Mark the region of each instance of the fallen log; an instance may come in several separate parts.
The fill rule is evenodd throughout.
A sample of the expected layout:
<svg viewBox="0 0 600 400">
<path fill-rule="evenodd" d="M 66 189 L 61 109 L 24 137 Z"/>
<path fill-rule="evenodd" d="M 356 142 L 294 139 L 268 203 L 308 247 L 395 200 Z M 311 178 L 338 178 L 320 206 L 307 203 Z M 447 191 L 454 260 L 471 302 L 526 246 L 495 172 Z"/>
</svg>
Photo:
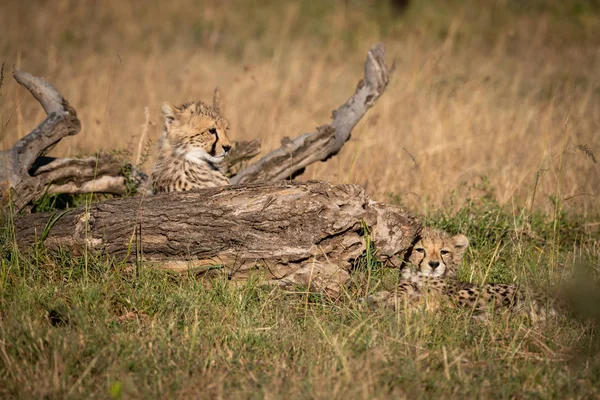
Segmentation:
<svg viewBox="0 0 600 400">
<path fill-rule="evenodd" d="M 365 249 L 365 226 L 369 227 L 370 235 L 381 259 L 386 260 L 407 249 L 420 229 L 419 222 L 403 209 L 370 200 L 364 189 L 356 185 L 333 185 L 323 182 L 310 181 L 306 183 L 280 183 L 238 185 L 187 192 L 125 198 L 90 205 L 55 214 L 39 213 L 21 216 L 15 221 L 15 239 L 24 252 L 41 240 L 49 250 L 64 249 L 78 256 L 86 252 L 105 255 L 120 262 L 202 273 L 225 273 L 231 280 L 246 280 L 251 273 L 260 272 L 263 280 L 283 285 L 301 285 L 335 294 L 348 278 L 353 265 Z"/>
</svg>

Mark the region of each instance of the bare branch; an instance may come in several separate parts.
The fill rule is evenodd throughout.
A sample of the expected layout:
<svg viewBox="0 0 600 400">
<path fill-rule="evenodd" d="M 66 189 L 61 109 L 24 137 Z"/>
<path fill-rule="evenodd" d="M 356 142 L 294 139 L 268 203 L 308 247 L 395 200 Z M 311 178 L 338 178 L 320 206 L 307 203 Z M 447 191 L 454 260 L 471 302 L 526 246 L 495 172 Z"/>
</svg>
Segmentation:
<svg viewBox="0 0 600 400">
<path fill-rule="evenodd" d="M 38 100 L 49 116 L 35 129 L 17 142 L 13 148 L 7 151 L 0 152 L 0 200 L 5 206 L 12 192 L 12 199 L 17 210 L 21 209 L 33 199 L 44 193 L 46 182 L 30 175 L 30 171 L 37 159 L 46 153 L 64 137 L 77 134 L 81 130 L 81 125 L 74 110 L 62 96 L 56 88 L 41 78 L 35 77 L 14 67 L 13 76 L 18 82 L 30 91 L 33 96 Z"/>
<path fill-rule="evenodd" d="M 126 195 L 126 184 L 124 176 L 108 176 L 104 175 L 90 180 L 82 180 L 78 182 L 72 180 L 62 184 L 52 184 L 48 187 L 47 194 L 75 194 L 100 193 L 118 195 Z"/>
<path fill-rule="evenodd" d="M 255 163 L 244 169 L 237 175 L 231 179 L 232 183 L 277 181 L 293 178 L 297 172 L 303 171 L 305 167 L 317 161 L 325 160 L 329 155 L 335 143 L 335 131 L 331 126 L 327 125 L 317 128 L 317 132 L 312 134 L 305 134 L 293 140 L 285 137 L 282 141 L 282 147 L 268 154 Z"/>
<path fill-rule="evenodd" d="M 291 178 L 303 172 L 306 166 L 317 161 L 324 161 L 339 152 L 345 142 L 350 138 L 351 132 L 354 127 L 381 95 L 389 83 L 390 71 L 386 65 L 384 57 L 385 53 L 383 44 L 380 43 L 371 48 L 367 56 L 365 67 L 364 78 L 360 80 L 354 93 L 347 102 L 333 112 L 333 120 L 331 124 L 319 127 L 315 133 L 305 134 L 293 140 L 286 138 L 282 141 L 282 146 L 266 155 L 256 162 L 243 170 L 232 179 L 232 183 L 242 183 L 268 181 L 274 181 Z"/>
<path fill-rule="evenodd" d="M 20 175 L 26 174 L 38 157 L 42 156 L 52 149 L 60 140 L 66 136 L 75 135 L 80 131 L 81 125 L 77 117 L 66 113 L 51 113 L 38 127 L 17 142 L 11 151 L 14 162 L 15 172 Z"/>
<path fill-rule="evenodd" d="M 34 76 L 15 67 L 13 71 L 14 78 L 29 91 L 41 104 L 48 116 L 36 129 L 18 141 L 11 151 L 12 164 L 9 178 L 15 179 L 17 175 L 21 176 L 29 170 L 37 158 L 48 151 L 65 136 L 74 135 L 80 131 L 81 125 L 74 111 L 54 86 L 42 79 Z"/>
<path fill-rule="evenodd" d="M 255 139 L 251 141 L 238 141 L 234 142 L 232 150 L 228 154 L 223 162 L 222 166 L 225 171 L 231 171 L 239 164 L 254 157 L 260 153 L 261 149 L 261 143 L 260 139 Z"/>
<path fill-rule="evenodd" d="M 50 194 L 62 193 L 67 194 L 98 193 L 105 193 L 119 195 L 125 195 L 128 189 L 124 170 L 128 169 L 128 177 L 131 181 L 132 188 L 142 189 L 147 181 L 147 176 L 140 171 L 109 155 L 103 154 L 98 157 L 92 157 L 85 159 L 76 159 L 72 158 L 58 159 L 45 158 L 45 162 L 34 170 L 33 175 L 42 181 L 50 184 L 47 191 Z"/>
<path fill-rule="evenodd" d="M 331 125 L 336 131 L 336 140 L 332 155 L 337 154 L 344 144 L 350 137 L 351 132 L 354 127 L 360 120 L 369 108 L 372 107 L 388 85 L 390 77 L 390 71 L 385 63 L 385 51 L 383 43 L 379 43 L 371 48 L 367 55 L 367 59 L 365 63 L 365 73 L 364 80 L 359 81 L 354 95 L 343 105 L 333 112 L 333 121 Z"/>
<path fill-rule="evenodd" d="M 15 67 L 13 69 L 13 75 L 16 81 L 30 91 L 31 93 L 42 106 L 47 114 L 69 112 L 69 108 L 68 104 L 61 94 L 53 85 L 41 78 L 32 76 L 32 75 Z"/>
</svg>

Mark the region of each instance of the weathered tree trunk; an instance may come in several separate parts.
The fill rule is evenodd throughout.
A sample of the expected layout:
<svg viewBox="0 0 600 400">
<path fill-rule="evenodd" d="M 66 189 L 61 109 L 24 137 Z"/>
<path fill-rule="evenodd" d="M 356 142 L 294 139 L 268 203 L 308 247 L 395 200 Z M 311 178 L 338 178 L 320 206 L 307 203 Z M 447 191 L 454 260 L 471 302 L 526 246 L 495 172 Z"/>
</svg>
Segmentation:
<svg viewBox="0 0 600 400">
<path fill-rule="evenodd" d="M 86 251 L 110 256 L 127 263 L 156 263 L 158 267 L 181 270 L 215 271 L 215 267 L 233 280 L 246 279 L 251 271 L 259 270 L 267 281 L 283 284 L 309 285 L 335 293 L 348 278 L 353 262 L 365 251 L 365 225 L 369 228 L 380 258 L 387 259 L 405 250 L 413 240 L 420 227 L 416 220 L 400 208 L 371 201 L 362 187 L 355 185 L 331 185 L 327 183 L 311 181 L 306 183 L 287 183 L 238 185 L 192 192 L 126 198 L 74 209 L 62 214 L 37 213 L 20 217 L 15 225 L 15 234 L 18 245 L 25 251 L 37 240 L 43 240 L 50 249 L 62 248 L 79 255 Z"/>
</svg>

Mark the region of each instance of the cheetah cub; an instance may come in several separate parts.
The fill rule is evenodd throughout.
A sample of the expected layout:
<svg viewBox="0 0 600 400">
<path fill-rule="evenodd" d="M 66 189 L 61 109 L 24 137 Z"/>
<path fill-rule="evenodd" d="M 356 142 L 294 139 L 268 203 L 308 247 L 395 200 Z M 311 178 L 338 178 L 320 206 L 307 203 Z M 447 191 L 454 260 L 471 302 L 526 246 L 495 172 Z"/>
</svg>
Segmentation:
<svg viewBox="0 0 600 400">
<path fill-rule="evenodd" d="M 231 148 L 231 143 L 227 135 L 229 124 L 227 120 L 211 107 L 202 102 L 198 101 L 183 104 L 177 107 L 167 102 L 163 103 L 162 110 L 164 117 L 163 131 L 158 146 L 158 157 L 152 172 L 152 188 L 154 193 L 171 192 L 228 185 L 229 181 L 220 168 L 220 164 Z"/>
<path fill-rule="evenodd" d="M 541 292 L 524 289 L 512 284 L 492 284 L 478 285 L 473 283 L 457 281 L 456 272 L 462 261 L 462 256 L 470 243 L 464 235 L 451 236 L 445 232 L 426 227 L 421 233 L 419 239 L 409 251 L 408 257 L 408 265 L 403 265 L 402 278 L 393 292 L 382 291 L 367 297 L 368 306 L 401 307 L 417 305 L 423 298 L 427 299 L 428 308 L 435 308 L 443 304 L 451 306 L 468 307 L 473 310 L 473 315 L 479 318 L 486 317 L 491 309 L 509 309 L 514 312 L 527 314 L 534 321 L 544 320 L 549 316 L 557 315 L 554 303 Z"/>
<path fill-rule="evenodd" d="M 461 265 L 464 252 L 469 247 L 469 240 L 465 235 L 459 234 L 451 237 L 447 232 L 431 228 L 425 227 L 419 236 L 419 239 L 408 253 L 408 262 L 423 276 L 442 277 L 455 277 L 457 273 L 457 269 Z M 410 268 L 405 267 L 402 271 L 411 272 Z"/>
</svg>

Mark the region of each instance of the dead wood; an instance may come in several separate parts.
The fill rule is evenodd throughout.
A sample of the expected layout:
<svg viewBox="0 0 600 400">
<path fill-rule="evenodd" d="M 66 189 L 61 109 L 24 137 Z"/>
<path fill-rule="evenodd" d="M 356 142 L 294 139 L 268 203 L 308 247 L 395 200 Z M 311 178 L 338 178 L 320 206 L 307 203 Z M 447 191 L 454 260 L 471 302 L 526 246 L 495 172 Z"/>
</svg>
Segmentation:
<svg viewBox="0 0 600 400">
<path fill-rule="evenodd" d="M 325 161 L 339 152 L 343 145 L 350 137 L 353 128 L 373 105 L 385 90 L 389 81 L 391 71 L 385 64 L 385 49 L 381 43 L 372 47 L 368 53 L 365 65 L 364 78 L 360 80 L 353 95 L 341 106 L 333 112 L 331 124 L 319 127 L 315 133 L 304 134 L 293 140 L 286 138 L 282 139 L 281 147 L 267 154 L 255 163 L 244 169 L 231 179 L 232 183 L 241 183 L 277 181 L 294 177 L 302 173 L 307 166 L 318 161 Z"/>
<path fill-rule="evenodd" d="M 66 249 L 76 255 L 86 252 L 104 255 L 125 263 L 156 263 L 158 267 L 180 270 L 219 271 L 233 280 L 245 280 L 253 272 L 262 274 L 264 280 L 281 284 L 310 285 L 335 293 L 348 278 L 354 262 L 365 250 L 365 226 L 369 227 L 379 257 L 385 260 L 405 250 L 413 240 L 419 228 L 419 223 L 401 208 L 371 201 L 362 187 L 355 185 L 333 185 L 323 182 L 312 181 L 305 183 L 278 183 L 237 185 L 191 192 L 132 197 L 109 201 L 71 210 L 63 214 L 36 213 L 19 217 L 15 224 L 15 237 L 20 248 L 26 251 L 37 241 L 43 239 L 47 249 Z"/>
<path fill-rule="evenodd" d="M 81 124 L 74 109 L 55 87 L 41 78 L 34 76 L 15 67 L 13 71 L 14 78 L 29 91 L 40 102 L 48 117 L 33 131 L 18 141 L 12 149 L 0 152 L 0 201 L 4 207 L 11 201 L 15 210 L 19 211 L 26 207 L 30 202 L 39 198 L 46 193 L 66 193 L 71 194 L 95 192 L 100 193 L 125 194 L 128 187 L 132 188 L 146 180 L 144 174 L 107 155 L 103 155 L 84 159 L 59 159 L 43 156 L 49 151 L 64 137 L 78 134 L 81 128 Z M 127 181 L 123 172 L 127 167 L 131 170 L 127 177 L 132 181 Z"/>
<path fill-rule="evenodd" d="M 238 141 L 234 142 L 233 147 L 229 153 L 228 153 L 223 162 L 223 170 L 228 171 L 234 176 L 241 167 L 241 164 L 245 161 L 250 160 L 261 152 L 261 143 L 260 139 L 255 139 L 250 141 Z"/>
<path fill-rule="evenodd" d="M 135 190 L 144 194 L 148 176 L 135 168 L 112 157 L 102 156 L 83 159 L 55 159 L 43 157 L 64 137 L 80 133 L 81 124 L 75 111 L 55 87 L 41 78 L 15 68 L 13 72 L 14 78 L 38 100 L 47 114 L 47 118 L 35 129 L 23 138 L 10 150 L 0 152 L 0 203 L 5 207 L 11 199 L 15 211 L 19 211 L 46 193 L 58 193 L 75 194 L 92 192 L 122 195 Z M 383 44 L 378 44 L 369 51 L 365 65 L 364 78 L 360 80 L 355 92 L 346 103 L 333 112 L 333 120 L 330 124 L 319 127 L 315 133 L 304 134 L 293 140 L 284 137 L 280 148 L 271 152 L 246 168 L 242 168 L 242 163 L 260 153 L 260 141 L 236 142 L 232 153 L 226 158 L 224 167 L 232 176 L 232 183 L 247 183 L 277 181 L 292 178 L 302 173 L 307 166 L 317 161 L 324 161 L 337 153 L 349 138 L 353 128 L 384 91 L 388 83 L 390 72 L 385 63 Z M 214 93 L 213 106 L 220 108 L 220 94 L 217 88 Z"/>
<path fill-rule="evenodd" d="M 46 194 L 66 194 L 103 193 L 119 195 L 125 195 L 143 186 L 147 180 L 147 175 L 115 157 L 105 154 L 84 159 L 40 157 L 29 172 L 41 181 L 45 182 Z"/>
<path fill-rule="evenodd" d="M 65 136 L 74 135 L 80 131 L 81 125 L 75 111 L 55 88 L 50 84 L 25 72 L 15 68 L 13 72 L 14 78 L 22 85 L 27 88 L 40 103 L 48 115 L 46 119 L 33 131 L 18 141 L 12 149 L 0 152 L 0 199 L 4 205 L 11 198 L 17 211 L 21 209 L 45 189 L 45 182 L 36 177 L 31 176 L 29 172 L 36 160 L 48 151 Z"/>
<path fill-rule="evenodd" d="M 369 228 L 380 258 L 388 259 L 405 250 L 417 234 L 419 223 L 402 209 L 370 200 L 363 189 L 354 185 L 331 185 L 323 182 L 291 183 L 281 181 L 300 174 L 310 163 L 326 160 L 337 153 L 349 138 L 353 128 L 384 91 L 388 83 L 390 72 L 385 64 L 383 45 L 378 44 L 369 51 L 365 65 L 365 75 L 348 101 L 334 112 L 332 122 L 293 140 L 284 138 L 282 146 L 236 174 L 241 163 L 260 153 L 260 141 L 238 142 L 226 160 L 225 168 L 233 174 L 232 186 L 191 192 L 132 197 L 109 201 L 56 214 L 43 213 L 19 216 L 15 221 L 15 237 L 20 248 L 25 252 L 40 240 L 51 250 L 61 248 L 77 255 L 86 252 L 105 255 L 122 262 L 140 265 L 156 264 L 160 267 L 179 270 L 196 270 L 207 275 L 218 270 L 234 280 L 244 280 L 255 271 L 268 281 L 283 284 L 306 285 L 335 293 L 347 279 L 354 263 L 365 250 L 365 236 Z M 13 149 L 1 153 L 4 168 L 0 170 L 3 201 L 11 199 L 17 211 L 45 193 L 78 193 L 97 192 L 124 194 L 131 187 L 143 188 L 147 176 L 109 156 L 99 156 L 86 159 L 57 159 L 44 156 L 61 138 L 79 133 L 81 125 L 75 111 L 52 85 L 15 68 L 13 75 L 41 104 L 48 116 L 36 129 L 18 142 Z M 219 109 L 219 93 L 217 89 L 213 99 L 213 105 Z"/>
</svg>

